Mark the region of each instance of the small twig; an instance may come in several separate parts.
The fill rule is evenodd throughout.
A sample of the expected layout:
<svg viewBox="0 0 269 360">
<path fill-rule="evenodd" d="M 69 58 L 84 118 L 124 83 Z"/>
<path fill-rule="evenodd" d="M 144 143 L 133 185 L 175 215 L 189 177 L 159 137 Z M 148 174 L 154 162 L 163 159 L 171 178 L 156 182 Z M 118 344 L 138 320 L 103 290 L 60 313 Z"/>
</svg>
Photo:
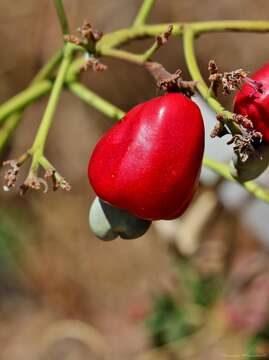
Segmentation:
<svg viewBox="0 0 269 360">
<path fill-rule="evenodd" d="M 52 81 L 48 80 L 43 80 L 30 86 L 21 92 L 10 99 L 0 106 L 0 124 L 4 122 L 6 118 L 15 112 L 24 108 L 42 96 L 46 94 L 51 90 L 53 85 Z"/>
<path fill-rule="evenodd" d="M 189 97 L 193 96 L 195 92 L 195 88 L 197 84 L 197 81 L 184 81 L 182 77 L 182 72 L 179 68 L 174 74 L 169 73 L 162 65 L 156 62 L 147 62 L 145 65 L 146 69 L 149 71 L 156 81 L 157 88 L 166 92 L 180 92 L 184 94 Z"/>
<path fill-rule="evenodd" d="M 173 26 L 174 25 L 170 24 L 167 29 L 167 30 L 162 33 L 161 35 L 157 35 L 154 43 L 143 55 L 143 60 L 144 62 L 149 61 L 152 57 L 158 50 L 161 47 L 167 43 L 170 36 L 171 36 L 173 30 Z"/>
<path fill-rule="evenodd" d="M 147 19 L 147 18 L 155 3 L 155 0 L 143 0 L 142 6 L 140 8 L 134 21 L 133 26 L 135 27 L 143 25 Z"/>
<path fill-rule="evenodd" d="M 82 84 L 81 84 L 77 82 L 73 82 L 69 84 L 68 83 L 68 87 L 71 92 L 84 101 L 89 105 L 92 106 L 107 116 L 115 120 L 120 120 L 125 114 L 122 110 L 117 107 L 113 105 L 96 94 Z"/>
<path fill-rule="evenodd" d="M 62 0 L 54 0 L 54 2 L 58 17 L 61 27 L 63 34 L 65 35 L 69 34 L 69 27 L 67 19 L 64 8 L 62 2 Z"/>
</svg>

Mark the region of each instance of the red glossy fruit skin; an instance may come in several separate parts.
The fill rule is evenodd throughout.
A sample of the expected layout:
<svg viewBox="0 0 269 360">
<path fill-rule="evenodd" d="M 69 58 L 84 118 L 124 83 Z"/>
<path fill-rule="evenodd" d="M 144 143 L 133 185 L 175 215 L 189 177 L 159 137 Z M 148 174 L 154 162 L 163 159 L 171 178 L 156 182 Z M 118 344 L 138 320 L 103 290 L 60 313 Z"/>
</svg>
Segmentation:
<svg viewBox="0 0 269 360">
<path fill-rule="evenodd" d="M 254 88 L 250 85 L 246 83 L 242 87 L 241 91 L 237 92 L 234 101 L 234 112 L 247 116 L 251 119 L 254 125 L 254 128 L 262 133 L 264 141 L 269 142 L 269 63 L 268 63 L 250 77 L 253 79 L 261 83 L 262 87 L 263 93 L 255 92 Z"/>
<path fill-rule="evenodd" d="M 125 209 L 143 219 L 152 220 L 176 218 L 184 212 L 192 199 L 198 184 L 204 149 L 204 129 L 203 120 L 199 108 L 193 101 L 181 94 L 175 93 L 170 93 L 140 104 L 129 111 L 124 118 L 113 126 L 98 142 L 89 161 L 88 174 L 90 183 L 98 196 L 114 206 Z"/>
</svg>

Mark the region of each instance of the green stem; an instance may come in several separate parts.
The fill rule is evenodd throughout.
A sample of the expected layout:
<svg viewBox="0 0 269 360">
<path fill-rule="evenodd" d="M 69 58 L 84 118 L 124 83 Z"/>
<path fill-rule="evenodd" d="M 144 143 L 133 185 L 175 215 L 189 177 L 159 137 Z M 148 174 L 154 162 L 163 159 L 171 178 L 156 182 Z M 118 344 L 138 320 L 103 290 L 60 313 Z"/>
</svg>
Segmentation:
<svg viewBox="0 0 269 360">
<path fill-rule="evenodd" d="M 140 9 L 139 10 L 137 15 L 133 24 L 134 28 L 135 26 L 139 26 L 145 23 L 148 17 L 150 12 L 154 5 L 155 1 L 156 0 L 144 0 Z"/>
<path fill-rule="evenodd" d="M 42 155 L 39 159 L 39 163 L 43 168 L 45 170 L 49 171 L 53 171 L 54 173 L 55 179 L 60 182 L 63 178 L 57 171 L 53 165 L 52 165 L 48 159 L 43 156 Z"/>
<path fill-rule="evenodd" d="M 67 44 L 64 51 L 64 56 L 58 71 L 56 79 L 54 83 L 48 103 L 39 127 L 32 147 L 30 151 L 28 152 L 38 159 L 42 154 L 43 156 L 44 147 L 53 118 L 65 79 L 65 76 L 72 59 L 72 54 L 73 48 L 72 44 Z"/>
<path fill-rule="evenodd" d="M 46 94 L 51 90 L 53 83 L 48 80 L 43 80 L 27 88 L 23 91 L 6 102 L 0 107 L 0 124 L 10 115 L 15 112 L 22 109 L 27 106 L 40 97 Z"/>
<path fill-rule="evenodd" d="M 235 21 L 212 21 L 206 22 L 184 23 L 176 22 L 178 23 L 173 23 L 173 30 L 172 35 L 177 36 L 182 35 L 184 26 L 186 25 L 190 26 L 195 34 L 196 35 L 213 32 L 262 32 L 269 32 L 269 21 Z M 170 24 L 165 22 L 164 24 L 142 25 L 130 28 L 121 29 L 104 35 L 97 45 L 97 50 L 107 47 L 117 47 L 135 39 L 152 37 L 163 33 Z"/>
<path fill-rule="evenodd" d="M 236 32 L 261 32 L 261 33 L 269 31 L 269 21 L 252 21 L 224 20 L 222 21 L 216 21 L 200 22 L 190 23 L 193 30 L 196 35 L 204 33 L 223 32 L 229 32 L 227 31 Z"/>
<path fill-rule="evenodd" d="M 5 122 L 0 129 L 0 151 L 2 151 L 7 144 L 9 139 L 21 121 L 23 112 L 21 111 L 18 112 L 13 114 L 7 118 Z"/>
<path fill-rule="evenodd" d="M 124 116 L 124 112 L 120 109 L 110 103 L 91 91 L 83 85 L 79 83 L 76 82 L 68 84 L 68 88 L 77 96 L 88 104 L 92 106 L 107 116 L 115 120 L 119 120 Z"/>
<path fill-rule="evenodd" d="M 125 60 L 140 65 L 144 63 L 143 54 L 142 55 L 138 54 L 134 54 L 127 51 L 113 48 L 106 48 L 99 53 L 103 56 L 115 58 Z"/>
<path fill-rule="evenodd" d="M 218 31 L 240 31 L 241 26 L 243 31 L 252 31 L 269 32 L 269 22 L 229 21 L 220 21 L 218 22 L 200 22 L 191 24 L 191 32 L 189 27 L 185 27 L 184 48 L 187 62 L 190 72 L 196 80 L 200 81 L 198 87 L 203 97 L 207 100 L 208 96 L 208 88 L 203 80 L 195 59 L 194 53 L 193 42 L 195 34 Z M 158 35 L 166 31 L 169 24 L 157 24 L 155 25 L 145 25 L 129 29 L 122 29 L 106 35 L 98 42 L 97 47 L 98 52 L 105 56 L 106 52 L 112 56 L 119 55 L 122 59 L 129 60 L 130 58 L 134 61 L 139 62 L 142 55 L 131 54 L 131 57 L 125 53 L 111 53 L 111 47 L 119 46 L 132 40 L 143 37 L 150 37 Z M 0 107 L 0 123 L 10 114 L 45 94 L 51 89 L 51 84 L 47 83 L 47 87 L 43 84 L 47 89 L 41 89 L 42 85 L 35 88 L 28 88 L 13 98 L 9 100 Z M 209 105 L 213 107 L 217 112 L 225 111 L 221 105 L 214 98 L 210 97 L 208 101 Z M 184 24 L 175 22 L 172 35 L 177 36 L 182 35 Z M 78 60 L 72 70 L 72 73 L 75 73 L 81 65 L 81 61 Z M 229 111 L 225 115 L 230 116 Z"/>
<path fill-rule="evenodd" d="M 161 34 L 165 32 L 171 23 L 163 23 L 165 24 L 146 25 L 130 28 L 126 28 L 115 31 L 104 35 L 101 40 L 97 43 L 96 48 L 97 52 L 106 48 L 118 47 L 121 45 L 128 43 L 134 39 L 147 38 L 153 37 Z M 180 36 L 183 32 L 183 23 L 174 23 L 173 27 L 172 36 Z"/>
<path fill-rule="evenodd" d="M 56 10 L 61 27 L 63 35 L 66 35 L 70 33 L 69 28 L 69 27 L 67 19 L 64 8 L 62 2 L 62 0 L 54 0 L 54 2 Z"/>
<path fill-rule="evenodd" d="M 145 62 L 151 59 L 152 57 L 159 48 L 161 46 L 159 46 L 157 41 L 155 41 L 153 45 L 146 51 L 145 52 L 142 56 L 143 60 L 143 62 Z"/>
<path fill-rule="evenodd" d="M 224 119 L 226 119 L 226 123 L 230 130 L 232 134 L 240 133 L 240 130 L 237 125 L 233 122 L 232 113 L 224 109 L 224 107 L 217 101 L 215 97 L 212 97 L 211 93 L 202 76 L 197 63 L 194 50 L 194 37 L 195 35 L 193 31 L 191 26 L 186 25 L 184 29 L 183 38 L 183 43 L 185 59 L 189 72 L 193 80 L 198 81 L 197 86 L 198 91 L 211 108 L 217 113 L 223 114 Z"/>
<path fill-rule="evenodd" d="M 269 203 L 269 191 L 260 186 L 254 182 L 250 181 L 242 183 L 237 181 L 231 176 L 229 168 L 229 165 L 217 162 L 217 161 L 204 157 L 203 161 L 203 165 L 212 170 L 224 178 L 229 181 L 236 182 L 246 189 L 246 190 L 257 198 L 265 202 Z"/>
<path fill-rule="evenodd" d="M 3 149 L 6 145 L 10 137 L 15 130 L 19 124 L 22 118 L 23 113 L 22 111 L 18 111 L 18 112 L 11 115 L 6 119 L 0 130 L 0 151 L 4 150 Z M 58 64 L 61 59 L 62 55 L 62 51 L 59 51 L 45 64 L 35 77 L 31 83 L 31 84 L 35 84 L 43 80 L 49 76 L 53 71 Z"/>
</svg>

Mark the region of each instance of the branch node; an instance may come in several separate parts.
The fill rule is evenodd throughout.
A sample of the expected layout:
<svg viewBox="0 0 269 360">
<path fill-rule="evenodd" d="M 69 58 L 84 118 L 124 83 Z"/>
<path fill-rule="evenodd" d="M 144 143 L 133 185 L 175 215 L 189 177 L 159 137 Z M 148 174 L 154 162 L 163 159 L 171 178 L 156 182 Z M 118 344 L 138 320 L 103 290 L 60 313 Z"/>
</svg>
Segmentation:
<svg viewBox="0 0 269 360">
<path fill-rule="evenodd" d="M 146 62 L 145 65 L 146 69 L 149 71 L 156 81 L 157 88 L 166 92 L 178 92 L 182 93 L 188 97 L 193 96 L 195 92 L 195 88 L 198 82 L 196 81 L 187 81 L 183 80 L 182 76 L 182 72 L 179 68 L 174 74 L 169 73 L 160 63 L 154 62 Z"/>
<path fill-rule="evenodd" d="M 70 34 L 64 36 L 64 39 L 67 41 L 82 47 L 88 52 L 91 53 L 95 53 L 96 49 L 96 43 L 102 38 L 103 34 L 103 33 L 93 28 L 90 22 L 85 20 L 82 26 L 77 29 L 77 30 L 80 35 L 80 37 Z"/>
</svg>

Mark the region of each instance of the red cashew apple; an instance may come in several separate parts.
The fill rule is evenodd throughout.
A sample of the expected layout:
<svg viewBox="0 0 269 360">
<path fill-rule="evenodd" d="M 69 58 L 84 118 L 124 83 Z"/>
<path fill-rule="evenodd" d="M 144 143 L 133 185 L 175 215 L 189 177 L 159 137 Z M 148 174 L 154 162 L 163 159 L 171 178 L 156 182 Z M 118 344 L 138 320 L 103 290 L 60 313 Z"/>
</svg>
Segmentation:
<svg viewBox="0 0 269 360">
<path fill-rule="evenodd" d="M 258 131 L 262 133 L 264 142 L 269 142 L 269 62 L 250 77 L 242 87 L 241 91 L 238 91 L 235 97 L 234 102 L 234 112 L 248 117 L 253 122 L 254 128 Z"/>
<path fill-rule="evenodd" d="M 168 93 L 168 94 L 149 100 L 134 107 L 100 139 L 95 148 L 90 159 L 88 169 L 89 180 L 97 195 L 104 201 L 115 207 L 126 210 L 138 217 L 147 220 L 170 219 L 178 217 L 185 211 L 193 197 L 198 184 L 204 149 L 204 127 L 201 113 L 197 105 L 190 99 L 179 93 Z"/>
</svg>

